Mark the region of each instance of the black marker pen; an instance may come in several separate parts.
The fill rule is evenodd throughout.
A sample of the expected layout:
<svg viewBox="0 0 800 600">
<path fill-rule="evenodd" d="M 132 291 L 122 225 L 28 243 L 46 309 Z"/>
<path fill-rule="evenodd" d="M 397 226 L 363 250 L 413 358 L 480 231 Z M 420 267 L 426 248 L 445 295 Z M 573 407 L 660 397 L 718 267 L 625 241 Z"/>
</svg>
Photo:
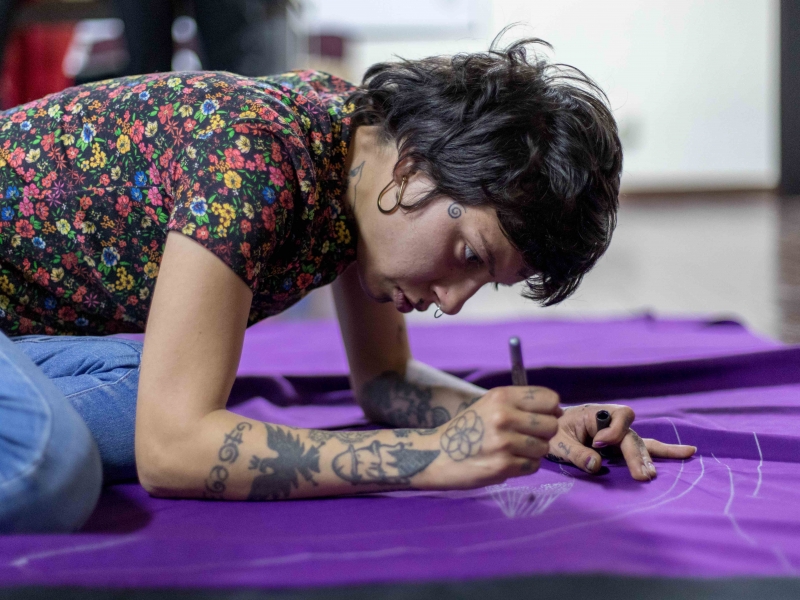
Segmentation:
<svg viewBox="0 0 800 600">
<path fill-rule="evenodd" d="M 610 426 L 611 418 L 610 413 L 606 410 L 599 410 L 596 414 L 596 418 L 597 432 Z"/>
<path fill-rule="evenodd" d="M 596 424 L 598 432 L 610 426 L 611 420 L 611 416 L 609 412 L 603 409 L 598 411 L 596 414 Z M 597 448 L 595 449 L 603 458 L 609 458 L 614 455 L 610 448 Z"/>
</svg>

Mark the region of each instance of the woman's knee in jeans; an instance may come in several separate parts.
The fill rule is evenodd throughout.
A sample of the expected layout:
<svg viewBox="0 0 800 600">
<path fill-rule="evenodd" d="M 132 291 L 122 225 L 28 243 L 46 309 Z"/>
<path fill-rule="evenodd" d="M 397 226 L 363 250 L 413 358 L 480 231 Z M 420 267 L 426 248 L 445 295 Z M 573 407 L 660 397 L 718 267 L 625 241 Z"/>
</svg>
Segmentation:
<svg viewBox="0 0 800 600">
<path fill-rule="evenodd" d="M 81 527 L 94 509 L 102 484 L 102 468 L 97 446 L 87 426 L 57 388 L 6 338 L 0 335 L 0 459 L 0 532 L 71 531 Z"/>
<path fill-rule="evenodd" d="M 136 401 L 142 345 L 139 341 L 110 337 L 53 337 L 37 336 L 14 339 L 15 346 L 27 356 L 50 380 L 62 393 L 88 426 L 98 446 L 103 464 L 106 483 L 135 479 L 134 434 Z"/>
<path fill-rule="evenodd" d="M 103 475 L 100 457 L 97 447 L 88 430 L 77 416 L 73 419 L 57 415 L 52 424 L 44 433 L 47 439 L 29 439 L 30 446 L 42 449 L 42 453 L 32 457 L 32 463 L 19 466 L 16 475 L 5 481 L 0 482 L 0 496 L 2 507 L 0 511 L 0 532 L 8 533 L 37 532 L 68 532 L 80 529 L 91 515 L 97 503 L 102 486 Z"/>
</svg>

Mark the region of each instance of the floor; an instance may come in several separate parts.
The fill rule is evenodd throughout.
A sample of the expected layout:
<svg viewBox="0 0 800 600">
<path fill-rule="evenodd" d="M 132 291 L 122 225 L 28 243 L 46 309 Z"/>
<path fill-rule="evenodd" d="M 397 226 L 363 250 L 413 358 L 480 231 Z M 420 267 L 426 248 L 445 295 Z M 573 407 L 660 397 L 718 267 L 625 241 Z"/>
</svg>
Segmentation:
<svg viewBox="0 0 800 600">
<path fill-rule="evenodd" d="M 647 312 L 660 316 L 706 316 L 740 319 L 756 332 L 790 341 L 800 341 L 800 234 L 800 198 L 782 198 L 766 193 L 716 193 L 699 195 L 625 196 L 619 214 L 619 223 L 610 248 L 573 297 L 555 307 L 541 308 L 521 297 L 518 288 L 495 290 L 487 286 L 468 302 L 459 315 L 433 320 L 433 309 L 425 313 L 410 313 L 408 322 L 441 323 L 457 321 L 504 320 L 523 317 L 542 318 L 566 318 L 626 316 Z M 283 315 L 280 319 L 333 318 L 333 312 L 329 289 L 314 292 L 301 303 Z"/>
</svg>

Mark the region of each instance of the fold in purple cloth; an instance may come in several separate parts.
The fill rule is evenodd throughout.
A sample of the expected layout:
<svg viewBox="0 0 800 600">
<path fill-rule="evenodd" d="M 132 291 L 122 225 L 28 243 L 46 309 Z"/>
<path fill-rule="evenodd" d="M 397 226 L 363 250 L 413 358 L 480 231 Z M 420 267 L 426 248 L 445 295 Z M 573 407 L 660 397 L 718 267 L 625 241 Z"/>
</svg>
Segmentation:
<svg viewBox="0 0 800 600">
<path fill-rule="evenodd" d="M 732 322 L 640 320 L 593 322 L 540 321 L 410 329 L 415 357 L 487 386 L 509 384 L 506 341 L 511 334 L 521 336 L 530 383 L 556 388 L 568 402 L 625 400 L 637 413 L 636 429 L 642 436 L 698 445 L 698 456 L 684 461 L 656 461 L 660 477 L 645 485 L 631 479 L 624 464 L 610 463 L 605 474 L 592 478 L 571 467 L 545 463 L 538 473 L 487 488 L 456 492 L 398 492 L 348 498 L 258 503 L 230 503 L 150 499 L 137 484 L 107 488 L 95 515 L 81 534 L 0 537 L 0 585 L 233 587 L 247 586 L 271 588 L 391 581 L 417 581 L 574 572 L 675 576 L 796 575 L 800 565 L 800 435 L 800 350 L 758 338 Z M 309 427 L 362 425 L 364 421 L 347 388 L 345 361 L 335 323 L 258 325 L 250 330 L 231 402 L 234 411 L 265 420 Z"/>
</svg>

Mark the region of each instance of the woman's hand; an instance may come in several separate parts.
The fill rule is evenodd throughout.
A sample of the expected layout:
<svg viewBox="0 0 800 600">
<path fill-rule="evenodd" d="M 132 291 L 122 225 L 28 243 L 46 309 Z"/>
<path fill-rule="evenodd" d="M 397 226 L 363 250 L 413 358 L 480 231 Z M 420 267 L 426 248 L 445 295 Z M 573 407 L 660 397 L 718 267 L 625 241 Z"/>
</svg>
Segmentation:
<svg viewBox="0 0 800 600">
<path fill-rule="evenodd" d="M 548 453 L 548 441 L 558 432 L 558 418 L 562 413 L 557 394 L 547 388 L 514 386 L 493 388 L 473 404 L 436 430 L 442 457 L 435 463 L 440 469 L 435 478 L 439 487 L 447 489 L 479 487 L 499 483 L 509 478 L 532 473 L 539 468 L 541 459 Z"/>
<path fill-rule="evenodd" d="M 651 458 L 662 458 L 683 459 L 691 457 L 696 451 L 696 447 L 686 445 L 666 444 L 654 439 L 643 439 L 630 427 L 635 418 L 634 412 L 630 407 L 622 405 L 593 404 L 565 408 L 562 415 L 558 420 L 558 431 L 549 441 L 549 451 L 547 458 L 554 461 L 571 463 L 589 473 L 595 473 L 601 468 L 601 455 L 595 450 L 610 446 L 618 446 L 633 478 L 640 481 L 648 481 L 654 478 L 657 473 Z M 606 410 L 612 415 L 609 427 L 597 432 L 596 413 L 600 410 Z"/>
</svg>

